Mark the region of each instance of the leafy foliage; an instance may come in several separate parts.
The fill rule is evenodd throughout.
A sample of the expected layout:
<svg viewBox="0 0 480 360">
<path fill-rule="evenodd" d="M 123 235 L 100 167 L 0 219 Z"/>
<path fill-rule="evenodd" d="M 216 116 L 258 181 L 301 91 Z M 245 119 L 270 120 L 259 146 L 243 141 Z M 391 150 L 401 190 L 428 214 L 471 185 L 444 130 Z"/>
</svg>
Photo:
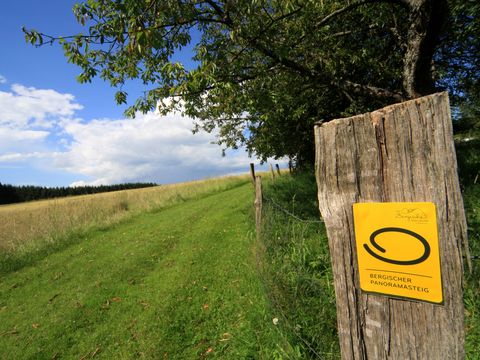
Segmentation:
<svg viewBox="0 0 480 360">
<path fill-rule="evenodd" d="M 443 87 L 447 88 L 456 101 L 461 100 L 467 101 L 472 96 L 476 97 L 477 104 L 479 99 L 477 94 L 480 89 L 479 77 L 480 67 L 480 39 L 478 35 L 480 32 L 480 5 L 477 1 L 471 0 L 450 0 L 450 16 L 446 25 L 448 30 L 444 32 L 438 51 L 435 58 L 439 81 Z"/>
<path fill-rule="evenodd" d="M 58 42 L 62 45 L 67 59 L 82 69 L 78 81 L 89 82 L 97 75 L 119 89 L 115 97 L 118 104 L 130 103 L 122 85 L 131 79 L 141 79 L 148 90 L 125 111 L 127 115 L 134 116 L 137 111 L 146 112 L 157 107 L 166 112 L 176 107 L 198 120 L 194 129 L 219 130 L 217 142 L 225 147 L 236 148 L 241 145 L 262 158 L 287 156 L 296 160 L 299 165 L 313 162 L 312 126 L 315 122 L 372 110 L 413 95 L 406 90 L 415 87 L 407 85 L 418 77 L 429 83 L 432 74 L 429 68 L 441 34 L 442 46 L 435 54 L 436 79 L 456 89 L 463 86 L 451 65 L 478 77 L 478 40 L 473 36 L 478 29 L 478 6 L 472 1 L 449 0 L 451 18 L 444 27 L 444 13 L 434 12 L 448 0 L 360 0 L 346 3 L 342 1 L 286 0 L 125 0 L 121 1 L 89 0 L 73 7 L 77 20 L 88 28 L 88 33 L 65 37 L 53 37 L 34 30 L 25 30 L 27 41 L 37 45 Z M 196 67 L 190 68 L 174 60 L 174 54 L 193 42 Z M 416 62 L 422 62 L 423 68 L 415 67 Z"/>
</svg>

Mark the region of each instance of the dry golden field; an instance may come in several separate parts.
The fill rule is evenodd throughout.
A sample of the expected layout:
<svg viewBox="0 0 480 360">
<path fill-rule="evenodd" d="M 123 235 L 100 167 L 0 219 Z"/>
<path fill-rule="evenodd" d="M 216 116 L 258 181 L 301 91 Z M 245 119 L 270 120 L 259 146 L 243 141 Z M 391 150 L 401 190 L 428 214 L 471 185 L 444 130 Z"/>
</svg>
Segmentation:
<svg viewBox="0 0 480 360">
<path fill-rule="evenodd" d="M 248 180 L 248 176 L 233 176 L 145 188 L 63 198 L 0 206 L 0 251 L 15 251 L 38 241 L 53 241 L 72 232 L 90 228 L 94 226 L 103 226 L 113 224 L 120 220 L 143 211 L 159 209 L 186 200 L 232 187 Z"/>
</svg>

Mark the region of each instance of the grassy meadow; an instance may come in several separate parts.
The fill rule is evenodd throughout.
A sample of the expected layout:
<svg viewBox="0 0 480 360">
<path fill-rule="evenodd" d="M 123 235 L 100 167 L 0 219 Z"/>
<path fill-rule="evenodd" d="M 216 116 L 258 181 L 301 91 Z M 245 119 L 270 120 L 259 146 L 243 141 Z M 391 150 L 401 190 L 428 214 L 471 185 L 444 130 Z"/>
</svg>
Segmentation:
<svg viewBox="0 0 480 360">
<path fill-rule="evenodd" d="M 211 179 L 139 189 L 119 191 L 92 195 L 77 196 L 0 206 L 0 252 L 4 255 L 24 253 L 30 253 L 32 249 L 51 245 L 57 243 L 75 233 L 81 232 L 93 227 L 113 225 L 123 219 L 145 211 L 149 211 L 167 207 L 175 204 L 234 187 L 247 181 L 247 177 L 237 176 Z"/>
<path fill-rule="evenodd" d="M 280 359 L 285 351 L 290 351 L 288 342 L 272 321 L 273 317 L 267 295 L 257 273 L 254 253 L 255 239 L 252 223 L 253 187 L 244 179 L 224 179 L 222 185 L 211 182 L 205 185 L 202 196 L 197 191 L 178 194 L 192 199 L 187 202 L 170 200 L 155 209 L 125 218 L 114 225 L 95 226 L 77 235 L 47 255 L 32 254 L 30 261 L 18 265 L 13 272 L 4 268 L 0 284 L 0 359 L 198 359 L 205 358 L 230 359 Z M 141 194 L 147 203 L 152 194 Z"/>
<path fill-rule="evenodd" d="M 279 325 L 281 331 L 289 340 L 290 346 L 295 349 L 295 356 L 290 355 L 285 359 L 319 359 L 332 360 L 340 358 L 340 352 L 336 324 L 335 294 L 333 284 L 333 278 L 325 226 L 319 220 L 314 173 L 301 173 L 294 176 L 282 176 L 273 182 L 267 181 L 264 188 L 264 217 L 262 246 L 258 247 L 262 266 L 260 268 L 261 275 L 274 310 L 281 318 Z M 304 221 L 299 221 L 278 208 L 280 207 Z"/>
</svg>

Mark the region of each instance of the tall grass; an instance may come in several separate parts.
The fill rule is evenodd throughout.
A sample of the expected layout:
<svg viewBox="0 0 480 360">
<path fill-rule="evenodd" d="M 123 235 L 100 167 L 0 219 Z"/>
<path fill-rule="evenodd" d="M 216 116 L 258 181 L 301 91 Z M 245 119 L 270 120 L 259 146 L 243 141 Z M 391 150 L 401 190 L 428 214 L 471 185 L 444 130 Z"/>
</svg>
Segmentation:
<svg viewBox="0 0 480 360">
<path fill-rule="evenodd" d="M 323 224 L 318 222 L 319 214 L 316 202 L 316 186 L 313 174 L 299 174 L 293 177 L 283 176 L 272 183 L 267 183 L 264 191 L 265 195 L 263 219 L 262 246 L 259 246 L 259 259 L 260 269 L 275 312 L 278 316 L 278 326 L 288 337 L 293 349 L 284 349 L 284 357 L 288 359 L 339 359 L 339 349 L 337 337 L 335 300 L 332 273 L 326 233 Z M 302 223 L 277 207 L 281 207 L 306 221 Z"/>
<path fill-rule="evenodd" d="M 54 251 L 56 247 L 65 245 L 65 241 L 73 241 L 91 228 L 98 227 L 107 227 L 127 218 L 145 211 L 156 211 L 174 204 L 238 186 L 249 180 L 247 176 L 237 176 L 212 179 L 146 188 L 49 200 L 36 201 L 27 203 L 0 206 L 0 267 L 11 267 L 12 258 L 16 262 L 20 258 L 37 251 Z"/>
<path fill-rule="evenodd" d="M 467 218 L 469 243 L 470 251 L 473 257 L 472 262 L 472 271 L 465 274 L 465 287 L 464 292 L 465 314 L 466 336 L 466 345 L 467 359 L 480 359 L 480 347 L 480 184 L 473 184 L 466 187 L 464 191 L 464 199 Z"/>
<path fill-rule="evenodd" d="M 470 252 L 473 257 L 472 262 L 472 272 L 466 271 L 465 276 L 464 301 L 465 307 L 466 343 L 466 351 L 467 359 L 480 359 L 480 347 L 480 177 L 480 141 L 474 136 L 467 141 L 457 141 L 456 148 L 459 174 L 462 190 L 468 227 L 468 235 Z"/>
</svg>

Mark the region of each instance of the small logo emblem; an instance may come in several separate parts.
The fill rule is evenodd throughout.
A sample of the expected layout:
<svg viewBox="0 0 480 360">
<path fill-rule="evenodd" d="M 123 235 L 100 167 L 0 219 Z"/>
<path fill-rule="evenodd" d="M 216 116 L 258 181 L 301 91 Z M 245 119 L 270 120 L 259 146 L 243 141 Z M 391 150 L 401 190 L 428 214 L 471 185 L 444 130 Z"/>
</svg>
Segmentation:
<svg viewBox="0 0 480 360">
<path fill-rule="evenodd" d="M 404 208 L 396 211 L 396 215 L 395 218 L 397 219 L 401 219 L 420 224 L 425 223 L 428 221 L 428 216 L 425 212 L 420 209 L 416 208 Z"/>
</svg>

